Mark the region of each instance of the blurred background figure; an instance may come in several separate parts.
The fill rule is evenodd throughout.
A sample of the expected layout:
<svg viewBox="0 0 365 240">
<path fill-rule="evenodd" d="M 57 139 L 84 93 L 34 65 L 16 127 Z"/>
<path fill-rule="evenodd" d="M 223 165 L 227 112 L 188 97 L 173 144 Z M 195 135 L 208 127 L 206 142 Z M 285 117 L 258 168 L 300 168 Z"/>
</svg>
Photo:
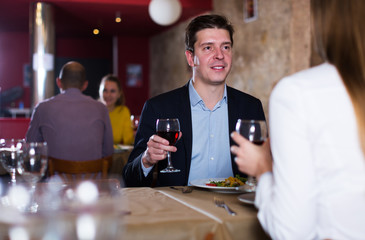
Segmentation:
<svg viewBox="0 0 365 240">
<path fill-rule="evenodd" d="M 125 98 L 121 86 L 119 79 L 115 75 L 108 74 L 102 78 L 99 89 L 99 94 L 101 102 L 105 104 L 108 110 L 113 132 L 113 140 L 114 144 L 122 144 L 129 145 L 133 144 L 134 140 L 134 135 L 132 126 L 131 121 L 131 116 L 130 111 L 125 104 Z"/>
<path fill-rule="evenodd" d="M 74 161 L 82 161 L 99 159 L 113 155 L 113 144 L 112 131 L 107 109 L 103 104 L 82 93 L 87 87 L 88 83 L 86 76 L 86 70 L 80 63 L 72 61 L 65 64 L 62 68 L 56 82 L 60 90 L 60 94 L 40 102 L 34 109 L 26 136 L 26 142 L 47 142 L 49 157 L 65 160 Z"/>
<path fill-rule="evenodd" d="M 277 84 L 270 97 L 269 113 L 271 142 L 267 142 L 260 146 L 252 144 L 237 133 L 232 134 L 233 139 L 238 143 L 239 147 L 232 147 L 232 152 L 237 155 L 236 161 L 240 170 L 259 178 L 256 194 L 255 204 L 259 209 L 258 217 L 263 227 L 273 239 L 365 239 L 365 233 L 365 107 L 365 30 L 363 26 L 365 9 L 365 1 L 361 0 L 344 1 L 340 0 L 311 0 L 311 6 L 313 34 L 316 49 L 325 63 L 285 78 Z M 272 152 L 273 162 L 270 155 L 270 143 Z"/>
</svg>

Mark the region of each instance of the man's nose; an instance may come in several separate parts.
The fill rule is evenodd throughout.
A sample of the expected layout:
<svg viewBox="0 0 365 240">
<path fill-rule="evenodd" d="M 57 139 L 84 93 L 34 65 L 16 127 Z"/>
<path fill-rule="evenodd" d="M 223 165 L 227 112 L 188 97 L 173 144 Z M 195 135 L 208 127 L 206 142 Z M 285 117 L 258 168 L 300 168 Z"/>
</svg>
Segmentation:
<svg viewBox="0 0 365 240">
<path fill-rule="evenodd" d="M 217 59 L 223 59 L 224 57 L 224 53 L 223 55 L 222 49 L 218 48 L 215 50 L 215 55 L 213 56 Z"/>
</svg>

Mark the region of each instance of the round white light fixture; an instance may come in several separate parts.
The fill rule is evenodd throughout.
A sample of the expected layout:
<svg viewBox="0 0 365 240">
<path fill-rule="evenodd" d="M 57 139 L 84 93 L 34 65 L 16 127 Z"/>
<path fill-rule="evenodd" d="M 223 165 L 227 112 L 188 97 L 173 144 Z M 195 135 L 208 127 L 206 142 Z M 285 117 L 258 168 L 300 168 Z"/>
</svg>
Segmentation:
<svg viewBox="0 0 365 240">
<path fill-rule="evenodd" d="M 176 22 L 179 18 L 181 14 L 182 9 L 181 4 L 178 0 L 152 0 L 149 4 L 149 13 L 153 21 L 158 24 L 161 25 L 165 26 L 170 25 Z"/>
</svg>

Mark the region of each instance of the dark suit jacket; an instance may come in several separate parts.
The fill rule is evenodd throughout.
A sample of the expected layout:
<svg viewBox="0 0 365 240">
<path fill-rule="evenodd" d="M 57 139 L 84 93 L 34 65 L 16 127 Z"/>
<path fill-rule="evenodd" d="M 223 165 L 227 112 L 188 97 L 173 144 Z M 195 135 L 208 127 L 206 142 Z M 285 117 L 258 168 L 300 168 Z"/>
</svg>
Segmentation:
<svg viewBox="0 0 365 240">
<path fill-rule="evenodd" d="M 174 167 L 181 170 L 179 173 L 160 173 L 159 171 L 165 168 L 167 164 L 167 160 L 160 161 L 154 168 L 158 167 L 156 186 L 174 186 L 187 185 L 189 174 L 191 161 L 192 147 L 192 124 L 189 94 L 189 83 L 184 86 L 150 99 L 145 104 L 141 114 L 140 121 L 135 140 L 135 146 L 129 157 L 128 162 L 123 170 L 123 176 L 127 187 L 147 186 L 151 186 L 153 181 L 153 169 L 146 178 L 142 172 L 141 161 L 141 157 L 146 149 L 149 138 L 156 133 L 156 120 L 160 118 L 178 118 L 180 122 L 180 129 L 182 133 L 182 137 L 176 144 L 177 152 L 171 154 L 172 162 Z M 227 86 L 228 113 L 229 123 L 229 130 L 228 134 L 235 130 L 235 126 L 238 119 L 250 119 L 265 120 L 264 114 L 261 101 L 254 97 Z M 244 177 L 245 175 L 240 173 L 234 159 L 234 157 L 231 153 L 231 158 L 234 175 L 239 174 Z M 230 137 L 230 145 L 234 144 Z"/>
</svg>

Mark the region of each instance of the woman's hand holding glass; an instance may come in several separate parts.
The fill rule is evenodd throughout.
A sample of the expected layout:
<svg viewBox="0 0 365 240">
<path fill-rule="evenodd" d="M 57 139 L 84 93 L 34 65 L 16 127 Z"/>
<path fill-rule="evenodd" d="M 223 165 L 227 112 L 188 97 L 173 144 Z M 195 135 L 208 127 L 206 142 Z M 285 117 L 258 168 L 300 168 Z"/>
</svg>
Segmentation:
<svg viewBox="0 0 365 240">
<path fill-rule="evenodd" d="M 232 146 L 231 149 L 232 153 L 236 155 L 236 162 L 238 166 L 240 171 L 245 173 L 249 175 L 248 185 L 251 185 L 252 190 L 256 189 L 255 188 L 255 180 L 253 180 L 251 176 L 259 178 L 263 173 L 272 170 L 272 161 L 270 148 L 270 144 L 268 140 L 267 128 L 265 121 L 253 120 L 238 120 L 236 126 L 236 131 L 231 134 L 232 138 L 239 146 Z"/>
</svg>

